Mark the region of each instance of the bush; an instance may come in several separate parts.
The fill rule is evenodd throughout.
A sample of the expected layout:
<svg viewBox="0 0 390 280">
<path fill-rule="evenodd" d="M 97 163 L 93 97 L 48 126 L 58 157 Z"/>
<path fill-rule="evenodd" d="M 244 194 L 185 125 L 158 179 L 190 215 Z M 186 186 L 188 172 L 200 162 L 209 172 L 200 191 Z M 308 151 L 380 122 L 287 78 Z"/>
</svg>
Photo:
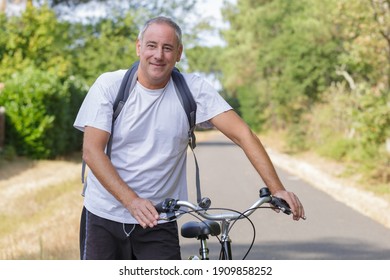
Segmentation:
<svg viewBox="0 0 390 280">
<path fill-rule="evenodd" d="M 80 147 L 81 140 L 80 139 L 81 135 L 76 136 L 72 125 L 78 108 L 85 92 L 83 82 L 74 78 L 70 78 L 63 82 L 58 77 L 53 74 L 39 70 L 33 67 L 28 67 L 21 72 L 17 72 L 7 81 L 5 81 L 5 88 L 0 94 L 0 104 L 6 108 L 6 145 L 14 147 L 17 154 L 34 158 L 50 158 L 67 153 Z"/>
<path fill-rule="evenodd" d="M 307 143 L 321 155 L 337 160 L 342 160 L 354 165 L 354 171 L 367 175 L 363 177 L 374 178 L 386 182 L 389 180 L 389 163 L 387 151 L 385 150 L 386 141 L 390 136 L 390 109 L 389 102 L 390 92 L 386 91 L 375 91 L 367 85 L 363 83 L 358 84 L 356 88 L 352 91 L 346 88 L 345 84 L 338 83 L 332 86 L 324 95 L 324 99 L 322 103 L 317 103 L 312 109 L 311 114 L 307 117 L 309 121 L 306 138 Z"/>
<path fill-rule="evenodd" d="M 327 143 L 320 147 L 318 147 L 318 151 L 320 155 L 336 160 L 342 160 L 346 158 L 354 149 L 354 141 L 350 139 L 340 138 L 334 137 L 336 138 L 330 139 L 329 138 Z"/>
<path fill-rule="evenodd" d="M 287 131 L 286 142 L 288 148 L 288 152 L 291 153 L 295 153 L 304 151 L 308 149 L 307 137 L 307 125 L 303 122 L 299 123 L 294 123 L 290 125 Z"/>
</svg>

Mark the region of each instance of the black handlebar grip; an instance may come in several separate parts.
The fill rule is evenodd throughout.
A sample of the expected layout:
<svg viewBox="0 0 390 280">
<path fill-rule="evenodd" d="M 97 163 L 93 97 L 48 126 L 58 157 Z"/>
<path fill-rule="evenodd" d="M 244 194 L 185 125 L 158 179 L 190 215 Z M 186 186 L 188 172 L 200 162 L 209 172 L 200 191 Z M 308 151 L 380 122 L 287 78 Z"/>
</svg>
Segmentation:
<svg viewBox="0 0 390 280">
<path fill-rule="evenodd" d="M 179 209 L 179 205 L 178 207 L 176 203 L 177 202 L 176 200 L 171 198 L 168 198 L 161 202 L 155 205 L 156 210 L 158 213 L 162 213 L 173 212 Z"/>
<path fill-rule="evenodd" d="M 289 205 L 284 199 L 276 197 L 272 197 L 272 199 L 270 203 L 274 206 L 279 209 L 284 213 L 288 215 L 290 215 L 292 212 Z"/>
</svg>

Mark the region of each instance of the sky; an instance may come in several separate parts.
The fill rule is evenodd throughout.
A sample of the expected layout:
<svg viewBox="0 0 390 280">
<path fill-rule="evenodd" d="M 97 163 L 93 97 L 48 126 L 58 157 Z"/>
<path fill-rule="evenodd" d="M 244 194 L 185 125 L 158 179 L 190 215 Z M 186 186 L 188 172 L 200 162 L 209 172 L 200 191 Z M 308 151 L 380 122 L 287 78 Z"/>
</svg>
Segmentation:
<svg viewBox="0 0 390 280">
<path fill-rule="evenodd" d="M 221 13 L 221 9 L 224 0 L 198 0 L 197 5 L 194 11 L 198 12 L 203 18 L 207 18 L 210 23 L 217 28 L 221 28 L 224 27 Z M 81 17 L 86 18 L 89 16 L 98 15 L 100 14 L 104 16 L 105 10 L 99 8 L 99 4 L 95 4 L 91 3 L 86 5 L 81 5 L 76 14 L 72 14 L 72 17 Z M 208 46 L 217 45 L 223 44 L 223 42 L 219 37 L 217 32 L 209 34 L 204 35 L 205 40 L 204 44 Z M 191 15 L 187 15 L 188 18 L 191 18 Z"/>
<path fill-rule="evenodd" d="M 197 5 L 197 9 L 199 9 L 200 13 L 203 17 L 207 17 L 210 18 L 210 23 L 217 28 L 223 28 L 224 26 L 222 17 L 221 10 L 223 4 L 223 0 L 199 0 L 198 4 Z M 206 40 L 205 45 L 210 46 L 223 44 L 223 43 L 222 39 L 218 37 L 218 34 L 214 33 L 212 33 L 205 37 Z"/>
<path fill-rule="evenodd" d="M 224 0 L 197 0 L 197 6 L 194 10 L 198 12 L 203 18 L 207 18 L 209 23 L 217 28 L 223 28 L 224 26 L 221 13 L 221 8 L 223 4 Z M 81 18 L 87 18 L 87 17 L 99 14 L 99 13 L 103 15 L 105 13 L 104 9 L 99 8 L 99 4 L 90 3 L 86 5 L 80 5 L 80 8 L 76 11 L 71 12 L 73 19 L 78 17 Z M 24 10 L 25 6 L 25 0 L 13 1 L 15 0 L 0 0 L 1 1 L 6 1 L 7 5 L 7 14 L 17 14 Z M 219 45 L 223 44 L 222 40 L 219 36 L 217 31 L 210 33 L 205 33 L 203 37 L 204 37 L 204 45 L 208 46 Z M 19 3 L 14 5 L 14 2 Z M 188 17 L 190 18 L 190 14 Z"/>
</svg>

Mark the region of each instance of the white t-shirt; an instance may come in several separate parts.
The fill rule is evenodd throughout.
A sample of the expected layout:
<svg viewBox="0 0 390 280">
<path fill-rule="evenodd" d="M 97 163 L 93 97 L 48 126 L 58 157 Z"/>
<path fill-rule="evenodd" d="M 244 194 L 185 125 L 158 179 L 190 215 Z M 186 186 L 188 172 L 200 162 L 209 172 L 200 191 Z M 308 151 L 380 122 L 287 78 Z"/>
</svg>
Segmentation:
<svg viewBox="0 0 390 280">
<path fill-rule="evenodd" d="M 150 90 L 137 83 L 125 104 L 114 125 L 111 160 L 123 180 L 141 197 L 150 200 L 154 203 L 160 202 L 167 198 L 187 200 L 186 163 L 189 125 L 186 114 L 175 91 L 172 78 L 165 88 L 156 90 Z M 74 124 L 75 128 L 83 131 L 85 126 L 91 126 L 111 133 L 113 105 L 126 69 L 102 74 L 91 87 L 80 109 Z M 84 202 L 85 207 L 94 214 L 107 219 L 123 223 L 137 223 L 128 210 L 103 187 L 90 170 L 87 177 L 87 186 Z M 206 122 L 215 116 L 232 108 L 218 93 L 212 86 L 199 76 L 192 74 L 183 74 L 197 104 L 196 120 L 197 124 Z"/>
</svg>

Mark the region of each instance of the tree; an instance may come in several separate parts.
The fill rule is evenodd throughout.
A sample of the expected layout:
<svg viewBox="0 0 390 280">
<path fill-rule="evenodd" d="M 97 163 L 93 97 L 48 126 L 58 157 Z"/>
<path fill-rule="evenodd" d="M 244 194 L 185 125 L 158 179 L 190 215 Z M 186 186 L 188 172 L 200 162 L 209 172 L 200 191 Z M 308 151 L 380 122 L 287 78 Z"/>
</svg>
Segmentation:
<svg viewBox="0 0 390 280">
<path fill-rule="evenodd" d="M 6 107 L 7 135 L 6 144 L 13 147 L 20 154 L 35 157 L 54 157 L 80 147 L 80 134 L 76 134 L 72 127 L 72 123 L 83 98 L 91 84 L 102 72 L 115 70 L 128 67 L 137 59 L 135 51 L 135 42 L 138 34 L 140 20 L 144 21 L 145 17 L 154 14 L 155 10 L 146 11 L 142 9 L 137 11 L 125 9 L 119 13 L 113 12 L 108 17 L 86 22 L 68 21 L 59 18 L 55 12 L 46 5 L 39 6 L 27 5 L 26 10 L 20 15 L 7 17 L 4 13 L 0 13 L 0 76 L 5 85 L 5 89 L 0 92 L 0 105 Z M 189 5 L 196 1 L 186 1 L 186 5 L 176 7 L 184 0 L 171 1 L 167 7 L 172 15 L 183 8 L 188 9 Z M 153 4 L 161 9 L 165 7 L 162 1 L 150 1 L 136 2 L 147 7 Z M 117 1 L 118 6 L 122 2 Z"/>
<path fill-rule="evenodd" d="M 223 84 L 231 93 L 240 95 L 240 88 L 253 90 L 252 94 L 258 98 L 251 98 L 255 103 L 246 102 L 249 106 L 241 110 L 251 110 L 260 106 L 262 116 L 258 116 L 258 120 L 251 120 L 259 125 L 265 120 L 271 120 L 273 125 L 282 127 L 289 123 L 299 122 L 301 114 L 319 99 L 322 91 L 335 79 L 334 66 L 340 48 L 339 43 L 335 38 L 331 28 L 331 19 L 326 16 L 335 1 L 319 1 L 315 3 L 311 1 L 286 1 L 280 0 L 256 1 L 242 1 L 238 0 L 236 5 L 227 6 L 225 12 L 226 18 L 230 24 L 230 29 L 224 32 L 224 37 L 228 45 L 222 59 L 226 62 L 223 68 Z"/>
<path fill-rule="evenodd" d="M 34 65 L 38 68 L 55 73 L 61 77 L 65 77 L 70 74 L 71 64 L 70 53 L 67 48 L 71 43 L 68 31 L 69 25 L 58 21 L 53 11 L 46 7 L 37 9 L 29 5 L 21 17 L 17 16 L 8 18 L 4 15 L 1 15 L 2 32 L 0 42 L 0 76 L 4 79 L 11 76 L 16 71 L 20 71 L 29 65 Z"/>
<path fill-rule="evenodd" d="M 69 23 L 58 21 L 54 12 L 47 7 L 36 8 L 28 5 L 26 9 L 20 16 L 7 17 L 0 13 L 1 34 L 0 45 L 0 75 L 5 86 L 0 93 L 0 106 L 6 107 L 6 145 L 13 148 L 18 154 L 36 158 L 54 157 L 80 148 L 81 135 L 75 134 L 71 124 L 75 117 L 76 112 L 87 89 L 84 81 L 80 76 L 74 75 L 73 54 L 68 46 L 72 45 L 72 39 L 69 32 Z"/>
<path fill-rule="evenodd" d="M 113 19 L 102 19 L 98 22 L 93 24 L 82 24 L 78 23 L 74 24 L 73 32 L 74 43 L 71 48 L 72 48 L 74 67 L 77 74 L 83 76 L 90 85 L 103 72 L 127 68 L 137 59 L 135 51 L 135 43 L 138 33 L 138 28 L 134 21 L 134 15 L 130 12 L 123 16 Z"/>
<path fill-rule="evenodd" d="M 384 73 L 387 77 L 387 87 L 390 91 L 390 0 L 370 0 L 374 15 L 374 19 L 377 24 L 379 33 L 383 38 L 387 44 L 387 50 L 386 54 L 387 58 L 387 65 L 383 68 Z"/>
</svg>

